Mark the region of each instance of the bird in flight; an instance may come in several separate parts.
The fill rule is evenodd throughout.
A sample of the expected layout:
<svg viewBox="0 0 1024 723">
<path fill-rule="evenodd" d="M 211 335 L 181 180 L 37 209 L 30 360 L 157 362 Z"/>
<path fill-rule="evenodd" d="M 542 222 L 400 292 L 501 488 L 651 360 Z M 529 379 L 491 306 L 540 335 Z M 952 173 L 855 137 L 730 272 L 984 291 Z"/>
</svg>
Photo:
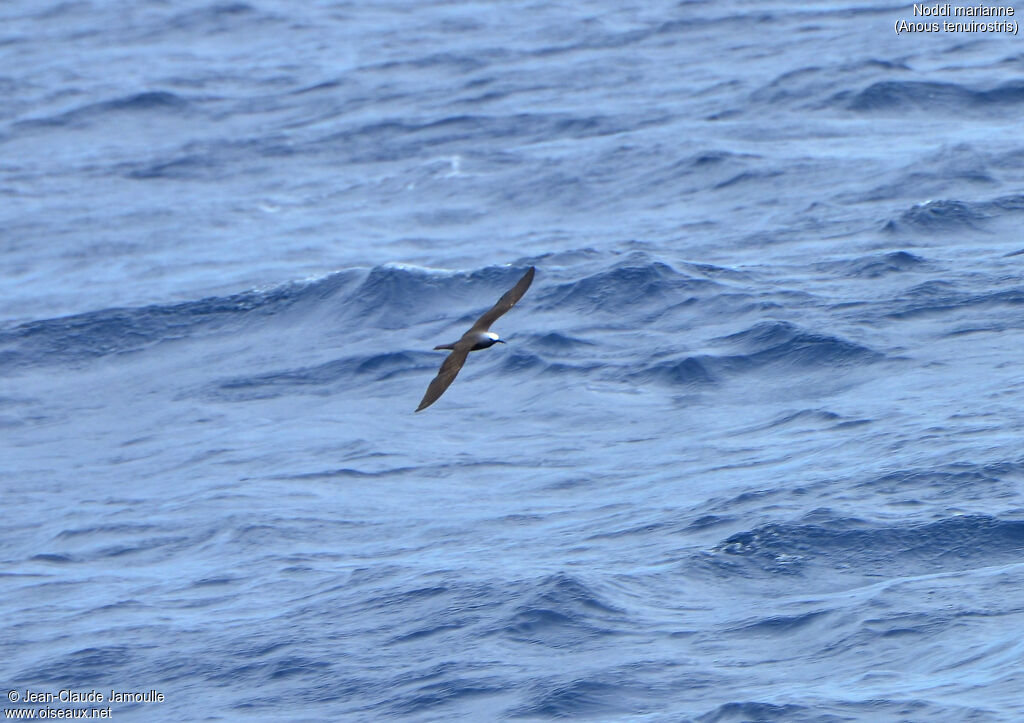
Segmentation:
<svg viewBox="0 0 1024 723">
<path fill-rule="evenodd" d="M 464 364 L 469 352 L 488 348 L 496 343 L 505 343 L 496 333 L 489 331 L 490 326 L 500 317 L 511 309 L 522 297 L 532 283 L 536 268 L 531 266 L 514 287 L 505 293 L 491 309 L 484 313 L 457 342 L 436 346 L 434 350 L 452 350 L 443 362 L 438 373 L 429 385 L 416 411 L 418 412 L 433 404 L 449 387 Z"/>
</svg>

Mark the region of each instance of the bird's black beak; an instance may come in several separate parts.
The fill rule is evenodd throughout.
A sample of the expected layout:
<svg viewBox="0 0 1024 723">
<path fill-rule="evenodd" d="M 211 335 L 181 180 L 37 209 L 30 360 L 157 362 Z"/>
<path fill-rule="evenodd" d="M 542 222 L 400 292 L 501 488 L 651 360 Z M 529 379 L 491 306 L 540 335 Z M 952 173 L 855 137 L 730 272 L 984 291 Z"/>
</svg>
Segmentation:
<svg viewBox="0 0 1024 723">
<path fill-rule="evenodd" d="M 499 343 L 506 344 L 506 342 L 504 340 L 498 339 L 494 341 L 496 342 L 494 343 Z"/>
</svg>

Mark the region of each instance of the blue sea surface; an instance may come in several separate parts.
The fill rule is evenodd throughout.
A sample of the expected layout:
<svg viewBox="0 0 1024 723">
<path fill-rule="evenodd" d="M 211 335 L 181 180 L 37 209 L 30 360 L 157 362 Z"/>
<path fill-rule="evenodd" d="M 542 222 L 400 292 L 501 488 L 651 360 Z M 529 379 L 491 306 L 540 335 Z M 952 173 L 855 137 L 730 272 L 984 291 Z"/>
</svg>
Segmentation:
<svg viewBox="0 0 1024 723">
<path fill-rule="evenodd" d="M 105 702 L 117 721 L 543 720 L 746 721 L 1024 721 L 1024 44 L 1010 33 L 894 33 L 895 22 L 914 18 L 912 3 L 451 1 L 7 0 L 0 7 L 0 676 L 5 709 L 47 710 L 25 693 L 158 691 L 163 701 Z M 432 347 L 455 339 L 532 265 L 538 276 L 524 298 L 492 327 L 509 342 L 471 355 L 454 385 L 428 410 L 412 413 L 445 356 Z"/>
</svg>

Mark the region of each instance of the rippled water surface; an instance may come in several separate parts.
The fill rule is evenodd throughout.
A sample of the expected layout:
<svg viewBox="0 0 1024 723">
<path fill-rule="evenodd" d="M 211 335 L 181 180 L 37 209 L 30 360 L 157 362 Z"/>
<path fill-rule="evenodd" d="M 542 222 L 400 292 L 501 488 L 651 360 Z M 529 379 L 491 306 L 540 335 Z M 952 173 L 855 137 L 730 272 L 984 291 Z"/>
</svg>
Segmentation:
<svg viewBox="0 0 1024 723">
<path fill-rule="evenodd" d="M 0 527 L 0 683 L 15 691 L 160 691 L 164 702 L 112 703 L 116 720 L 303 720 L 1012 721 L 1024 718 L 1024 447 L 1024 172 L 1022 46 L 1011 34 L 894 34 L 913 6 L 833 2 L 374 2 L 10 2 L 0 5 L 0 465 L 4 513 Z M 472 355 L 451 389 L 425 412 L 412 413 L 444 356 L 431 348 L 457 337 L 532 265 L 538 277 L 522 301 L 492 327 L 509 342 Z"/>
</svg>

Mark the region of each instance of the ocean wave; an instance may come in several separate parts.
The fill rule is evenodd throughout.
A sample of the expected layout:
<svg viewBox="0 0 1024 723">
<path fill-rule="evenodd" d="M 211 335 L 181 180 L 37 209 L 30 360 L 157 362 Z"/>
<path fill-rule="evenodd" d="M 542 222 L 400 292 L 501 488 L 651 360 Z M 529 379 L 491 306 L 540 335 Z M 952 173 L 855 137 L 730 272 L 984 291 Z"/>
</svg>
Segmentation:
<svg viewBox="0 0 1024 723">
<path fill-rule="evenodd" d="M 888 231 L 901 230 L 905 229 L 930 233 L 943 232 L 959 232 L 966 228 L 972 229 L 979 228 L 990 216 L 980 204 L 953 200 L 938 200 L 918 204 L 903 212 L 897 220 L 889 221 L 884 228 Z"/>
<path fill-rule="evenodd" d="M 0 368 L 16 368 L 41 365 L 73 363 L 109 355 L 140 351 L 159 343 L 185 339 L 200 333 L 235 330 L 257 318 L 269 318 L 304 301 L 312 301 L 339 293 L 350 286 L 359 272 L 339 272 L 312 282 L 296 282 L 261 291 L 249 291 L 222 297 L 209 297 L 194 301 L 130 308 L 112 308 L 59 318 L 25 322 L 0 330 Z"/>
<path fill-rule="evenodd" d="M 819 710 L 800 705 L 745 701 L 747 702 L 731 702 L 720 705 L 715 709 L 697 717 L 697 723 L 744 723 L 748 721 L 791 721 L 795 723 L 811 722 L 820 723 L 837 723 L 850 720 L 845 716 L 839 716 L 824 714 Z"/>
<path fill-rule="evenodd" d="M 127 178 L 137 180 L 164 179 L 191 180 L 218 180 L 240 168 L 251 169 L 251 164 L 264 162 L 270 158 L 283 158 L 294 155 L 299 152 L 282 133 L 270 133 L 241 140 L 229 138 L 205 139 L 201 141 L 190 141 L 179 147 L 142 160 L 132 160 L 116 164 L 111 168 Z"/>
<path fill-rule="evenodd" d="M 1019 306 L 1024 304 L 1024 285 L 994 291 L 976 292 L 967 291 L 954 282 L 942 280 L 932 280 L 911 287 L 894 298 L 883 303 L 882 307 L 877 313 L 891 319 L 909 319 L 925 315 L 954 312 L 979 307 Z M 1013 319 L 1006 319 L 1005 324 L 1009 326 L 1015 323 Z M 951 334 L 961 333 L 958 329 Z"/>
<path fill-rule="evenodd" d="M 95 679 L 95 671 L 102 670 L 114 680 L 128 680 L 133 667 L 137 666 L 140 656 L 135 646 L 110 645 L 98 647 L 87 647 L 59 655 L 55 659 L 26 671 L 23 675 L 29 681 L 51 684 L 81 685 L 82 681 Z"/>
<path fill-rule="evenodd" d="M 49 127 L 69 127 L 80 126 L 90 122 L 109 122 L 111 115 L 124 113 L 141 114 L 163 114 L 175 116 L 181 116 L 192 108 L 191 102 L 180 95 L 166 91 L 146 91 L 92 103 L 54 115 L 28 119 L 15 123 L 14 127 L 19 130 Z"/>
<path fill-rule="evenodd" d="M 717 341 L 738 347 L 750 354 L 761 354 L 768 352 L 780 356 L 787 355 L 788 349 L 812 349 L 819 344 L 823 344 L 825 352 L 834 347 L 843 350 L 849 349 L 856 352 L 864 348 L 853 345 L 838 338 L 804 329 L 792 323 L 784 321 L 762 321 L 745 330 L 721 337 Z M 807 360 L 814 361 L 818 355 L 812 354 Z"/>
<path fill-rule="evenodd" d="M 718 375 L 711 370 L 716 360 L 711 357 L 698 358 L 694 357 L 686 357 L 682 359 L 661 362 L 630 373 L 627 377 L 633 381 L 651 381 L 660 382 L 676 386 L 700 386 L 714 383 L 719 379 Z"/>
<path fill-rule="evenodd" d="M 558 285 L 541 295 L 539 307 L 546 310 L 571 311 L 586 314 L 597 312 L 620 315 L 640 307 L 656 307 L 660 312 L 693 300 L 695 294 L 712 290 L 719 285 L 715 282 L 683 273 L 662 262 L 655 261 L 639 265 L 629 264 L 591 275 L 578 280 Z"/>
<path fill-rule="evenodd" d="M 931 494 L 943 496 L 955 496 L 961 499 L 971 500 L 1012 490 L 1017 483 L 1024 482 L 1024 461 L 1006 461 L 984 465 L 961 464 L 938 468 L 908 469 L 895 471 L 860 482 L 856 486 L 862 489 L 868 489 L 880 494 Z"/>
<path fill-rule="evenodd" d="M 528 702 L 508 712 L 512 718 L 544 719 L 585 718 L 605 719 L 609 716 L 619 717 L 640 715 L 653 712 L 658 707 L 650 703 L 651 687 L 636 675 L 636 671 L 626 670 L 606 672 L 592 678 L 536 686 L 537 690 L 531 691 Z"/>
<path fill-rule="evenodd" d="M 477 114 L 462 114 L 416 120 L 401 118 L 378 120 L 329 134 L 315 141 L 308 151 L 330 147 L 334 153 L 342 153 L 347 161 L 355 163 L 384 162 L 423 156 L 435 157 L 454 147 L 466 151 L 467 144 L 484 143 L 490 146 L 497 142 L 513 145 L 519 145 L 563 138 L 579 139 L 620 133 L 635 127 L 635 119 L 628 117 L 558 113 L 512 113 L 507 115 Z"/>
<path fill-rule="evenodd" d="M 298 394 L 327 395 L 366 381 L 380 382 L 407 373 L 413 373 L 428 369 L 433 370 L 436 365 L 437 356 L 424 352 L 416 355 L 406 352 L 391 352 L 338 359 L 312 366 L 306 366 L 245 376 L 234 377 L 213 383 L 207 387 L 204 396 L 208 398 L 226 401 L 246 401 Z"/>
<path fill-rule="evenodd" d="M 844 200 L 856 203 L 876 202 L 881 200 L 902 199 L 940 198 L 951 193 L 962 193 L 965 187 L 987 189 L 1000 186 L 1000 175 L 996 169 L 1017 165 L 1011 154 L 980 151 L 971 143 L 956 143 L 942 148 L 935 152 L 913 160 L 903 167 L 885 174 L 884 180 L 867 191 L 843 195 Z M 998 213 L 999 208 L 992 208 L 993 212 Z"/>
<path fill-rule="evenodd" d="M 883 359 L 884 354 L 841 338 L 805 329 L 789 322 L 767 321 L 760 322 L 745 330 L 714 340 L 719 344 L 735 347 L 740 353 L 717 355 L 705 354 L 658 362 L 630 374 L 632 378 L 648 378 L 681 385 L 703 385 L 770 365 L 779 370 L 805 371 L 809 369 L 818 368 L 834 371 L 842 367 L 875 363 Z"/>
<path fill-rule="evenodd" d="M 819 110 L 844 103 L 850 103 L 852 97 L 857 97 L 853 87 L 877 77 L 881 72 L 898 73 L 909 71 L 909 67 L 904 63 L 886 59 L 871 58 L 852 62 L 838 62 L 827 65 L 811 65 L 784 71 L 769 82 L 753 91 L 749 97 L 749 107 L 793 108 L 807 110 Z"/>
<path fill-rule="evenodd" d="M 662 188 L 678 188 L 681 180 L 685 178 L 695 178 L 694 183 L 690 187 L 683 189 L 692 192 L 706 188 L 723 188 L 729 186 L 742 176 L 756 174 L 756 164 L 764 161 L 763 157 L 754 154 L 733 152 L 714 148 L 710 148 L 672 162 L 668 166 L 661 169 L 651 168 L 654 163 L 660 161 L 664 164 L 665 158 L 652 158 L 643 170 L 645 176 L 650 180 L 649 189 Z M 621 161 L 616 160 L 616 166 L 622 167 Z"/>
<path fill-rule="evenodd" d="M 861 570 L 863 575 L 885 575 L 891 577 L 937 571 L 963 570 L 1015 560 L 1024 552 L 1024 521 L 998 518 L 988 515 L 961 515 L 925 523 L 880 526 L 853 519 L 830 519 L 825 524 L 771 523 L 730 536 L 716 548 L 717 552 L 735 558 L 745 559 L 764 571 L 794 574 L 812 565 L 848 570 Z"/>
<path fill-rule="evenodd" d="M 543 644 L 555 647 L 580 642 L 585 639 L 610 635 L 616 632 L 616 621 L 623 616 L 624 612 L 606 601 L 581 581 L 567 574 L 560 573 L 524 586 L 517 596 L 520 601 L 492 632 L 512 640 Z"/>
<path fill-rule="evenodd" d="M 439 313 L 452 309 L 462 311 L 468 306 L 477 308 L 462 314 L 449 322 L 458 327 L 468 327 L 479 315 L 493 304 L 523 273 L 524 267 L 487 267 L 467 273 L 443 273 L 407 266 L 386 265 L 373 268 L 358 288 L 344 298 L 339 309 L 346 319 L 363 327 L 390 329 L 406 328 L 427 321 L 437 320 Z M 457 335 L 461 335 L 465 328 L 460 328 Z"/>
<path fill-rule="evenodd" d="M 121 523 L 117 524 L 102 524 L 61 530 L 45 547 L 50 548 L 33 554 L 29 560 L 54 564 L 70 564 L 89 563 L 128 556 L 137 564 L 154 564 L 188 554 L 216 535 L 216 529 L 196 529 L 185 535 L 177 528 L 162 525 L 145 523 Z"/>
<path fill-rule="evenodd" d="M 918 81 L 877 81 L 850 98 L 841 96 L 837 97 L 847 109 L 863 113 L 883 111 L 924 111 L 946 113 L 988 113 L 993 106 L 1013 106 L 1024 102 L 1024 84 L 1016 81 L 1003 84 L 987 90 L 976 90 L 957 83 Z"/>
<path fill-rule="evenodd" d="M 837 413 L 824 409 L 804 409 L 782 414 L 758 426 L 744 429 L 743 433 L 788 427 L 793 426 L 801 428 L 813 427 L 827 429 L 832 429 L 868 420 L 855 420 L 845 419 Z"/>
<path fill-rule="evenodd" d="M 166 29 L 214 32 L 223 32 L 229 29 L 237 28 L 240 21 L 250 21 L 260 16 L 252 5 L 242 2 L 218 2 L 209 4 L 194 10 L 190 10 L 176 14 L 166 21 Z"/>
<path fill-rule="evenodd" d="M 879 278 L 890 274 L 927 269 L 933 267 L 925 258 L 906 251 L 894 251 L 880 254 L 874 254 L 857 258 L 823 262 L 816 264 L 816 268 L 851 278 L 863 278 L 870 279 Z"/>
</svg>

